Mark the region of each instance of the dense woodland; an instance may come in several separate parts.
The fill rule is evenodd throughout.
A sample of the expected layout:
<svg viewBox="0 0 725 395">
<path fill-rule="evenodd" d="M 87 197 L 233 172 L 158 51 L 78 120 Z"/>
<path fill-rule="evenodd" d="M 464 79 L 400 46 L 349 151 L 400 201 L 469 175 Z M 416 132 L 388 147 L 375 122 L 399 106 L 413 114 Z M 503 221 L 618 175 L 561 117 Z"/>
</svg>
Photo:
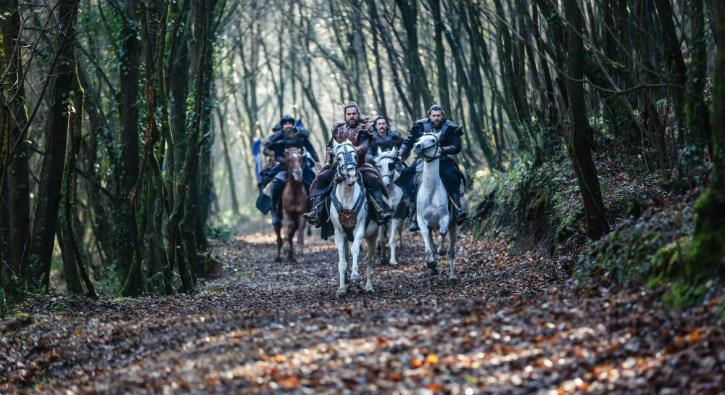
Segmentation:
<svg viewBox="0 0 725 395">
<path fill-rule="evenodd" d="M 69 392 L 274 392 L 304 388 L 313 393 L 491 393 L 720 393 L 725 382 L 725 298 L 725 0 L 0 0 L 0 391 Z M 466 176 L 470 215 L 459 237 L 461 282 L 457 287 L 434 279 L 424 282 L 420 236 L 404 232 L 400 266 L 376 265 L 376 294 L 332 298 L 334 244 L 313 238 L 299 263 L 274 263 L 268 221 L 253 208 L 258 192 L 253 146 L 268 136 L 283 114 L 290 114 L 310 130 L 312 142 L 321 152 L 348 101 L 357 101 L 366 120 L 383 114 L 403 136 L 434 102 L 442 105 L 448 118 L 464 125 L 463 150 L 457 159 Z"/>
<path fill-rule="evenodd" d="M 356 99 L 366 116 L 385 115 L 402 131 L 432 103 L 441 102 L 450 117 L 466 125 L 465 148 L 461 160 L 473 184 L 473 202 L 477 201 L 475 180 L 505 172 L 522 163 L 528 173 L 568 152 L 576 177 L 588 237 L 598 239 L 611 228 L 591 151 L 628 154 L 625 159 L 666 183 L 689 187 L 709 185 L 698 204 L 698 220 L 688 261 L 696 273 L 722 269 L 723 201 L 722 166 L 722 97 L 718 51 L 718 2 L 710 0 L 666 1 L 575 0 L 411 1 L 190 1 L 2 1 L 2 161 L 1 282 L 5 301 L 48 290 L 55 261 L 62 261 L 62 277 L 69 292 L 95 296 L 98 282 L 110 283 L 125 295 L 168 294 L 192 290 L 213 263 L 206 254 L 211 204 L 223 218 L 248 214 L 256 191 L 251 146 L 256 138 L 265 137 L 281 113 L 292 113 L 313 130 L 313 140 L 321 147 L 329 138 L 329 125 L 340 116 L 339 104 Z M 693 179 L 693 169 L 706 166 L 712 174 L 702 179 Z"/>
</svg>

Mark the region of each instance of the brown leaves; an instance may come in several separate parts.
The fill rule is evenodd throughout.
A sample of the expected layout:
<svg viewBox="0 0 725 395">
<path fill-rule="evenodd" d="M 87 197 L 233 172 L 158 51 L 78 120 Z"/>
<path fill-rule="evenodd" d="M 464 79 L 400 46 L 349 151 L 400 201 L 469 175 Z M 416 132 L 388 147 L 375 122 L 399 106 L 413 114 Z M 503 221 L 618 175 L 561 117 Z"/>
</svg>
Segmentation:
<svg viewBox="0 0 725 395">
<path fill-rule="evenodd" d="M 382 393 L 405 392 L 442 393 L 529 392 L 548 388 L 560 393 L 595 392 L 656 392 L 655 388 L 671 388 L 675 393 L 710 392 L 724 381 L 725 333 L 712 317 L 721 300 L 712 299 L 696 310 L 667 311 L 645 292 L 602 288 L 586 295 L 547 272 L 554 263 L 534 253 L 514 254 L 507 240 L 480 242 L 467 235 L 461 235 L 459 269 L 462 284 L 451 288 L 444 277 L 429 282 L 421 277 L 424 267 L 418 236 L 407 235 L 401 254 L 407 265 L 375 267 L 376 294 L 368 296 L 353 291 L 344 299 L 332 298 L 336 285 L 335 248 L 316 240 L 306 246 L 306 255 L 296 265 L 271 263 L 276 248 L 269 244 L 238 241 L 224 246 L 223 274 L 194 296 L 75 303 L 60 295 L 52 302 L 72 306 L 72 313 L 56 314 L 46 307 L 35 307 L 33 324 L 0 336 L 0 392 L 18 392 L 18 388 L 31 386 L 37 392 L 172 392 L 268 393 L 285 391 L 319 393 Z M 441 259 L 441 268 L 446 271 L 447 260 Z"/>
</svg>

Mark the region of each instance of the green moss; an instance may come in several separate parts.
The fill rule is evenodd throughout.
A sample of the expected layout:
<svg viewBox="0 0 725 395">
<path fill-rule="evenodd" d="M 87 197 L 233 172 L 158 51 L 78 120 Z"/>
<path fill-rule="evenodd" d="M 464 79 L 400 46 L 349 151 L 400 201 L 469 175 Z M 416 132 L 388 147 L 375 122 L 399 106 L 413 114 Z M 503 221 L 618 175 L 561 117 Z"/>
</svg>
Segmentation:
<svg viewBox="0 0 725 395">
<path fill-rule="evenodd" d="M 12 319 L 19 321 L 25 321 L 31 319 L 32 319 L 32 315 L 28 313 L 20 311 L 16 311 L 13 315 Z"/>
<path fill-rule="evenodd" d="M 690 283 L 676 280 L 669 284 L 669 289 L 663 296 L 663 302 L 667 305 L 676 308 L 681 308 L 690 306 L 700 301 L 708 289 L 707 285 L 703 283 Z"/>
</svg>

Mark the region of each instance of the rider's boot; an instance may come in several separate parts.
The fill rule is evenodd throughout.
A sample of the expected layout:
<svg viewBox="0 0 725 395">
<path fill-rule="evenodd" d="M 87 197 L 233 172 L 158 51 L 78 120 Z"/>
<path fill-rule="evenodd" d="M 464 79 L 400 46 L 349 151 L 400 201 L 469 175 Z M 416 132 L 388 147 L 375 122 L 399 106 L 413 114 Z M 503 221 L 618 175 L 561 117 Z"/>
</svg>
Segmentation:
<svg viewBox="0 0 725 395">
<path fill-rule="evenodd" d="M 467 218 L 468 213 L 467 210 L 467 204 L 465 196 L 459 192 L 460 193 L 454 193 L 450 194 L 450 198 L 454 209 L 455 210 L 456 222 L 459 225 L 463 224 Z"/>
<path fill-rule="evenodd" d="M 303 216 L 307 219 L 309 223 L 318 227 L 319 227 L 321 223 L 320 220 L 324 206 L 324 197 L 319 194 L 314 195 L 314 194 L 310 197 L 311 207 L 310 211 L 304 213 Z"/>
<path fill-rule="evenodd" d="M 388 222 L 391 217 L 393 213 L 389 206 L 383 197 L 381 190 L 370 190 L 369 193 L 373 205 L 377 213 L 377 220 L 378 224 L 382 225 Z"/>
<path fill-rule="evenodd" d="M 278 180 L 274 180 L 271 185 L 272 209 L 272 223 L 276 225 L 281 223 L 282 218 L 281 211 L 281 200 L 282 194 L 284 190 L 284 183 Z"/>
<path fill-rule="evenodd" d="M 412 232 L 417 232 L 419 231 L 419 227 L 417 223 L 416 208 L 414 204 L 409 204 L 408 206 L 408 210 L 409 226 L 408 230 Z"/>
</svg>

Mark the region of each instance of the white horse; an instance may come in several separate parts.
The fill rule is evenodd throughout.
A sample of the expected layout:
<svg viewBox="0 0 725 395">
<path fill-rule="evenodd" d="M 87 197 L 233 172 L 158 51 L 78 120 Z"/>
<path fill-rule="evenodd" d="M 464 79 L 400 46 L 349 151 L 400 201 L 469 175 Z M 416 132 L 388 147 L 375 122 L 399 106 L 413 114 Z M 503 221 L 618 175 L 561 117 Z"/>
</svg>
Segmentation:
<svg viewBox="0 0 725 395">
<path fill-rule="evenodd" d="M 449 235 L 450 245 L 448 251 L 448 256 L 450 268 L 449 273 L 449 280 L 453 283 L 457 281 L 455 265 L 455 246 L 457 234 L 457 229 L 454 212 L 449 205 L 448 196 L 440 176 L 439 164 L 441 151 L 439 143 L 440 133 L 429 133 L 420 137 L 413 146 L 413 152 L 416 157 L 424 160 L 421 180 L 416 197 L 417 209 L 417 220 L 425 245 L 427 265 L 432 275 L 438 275 L 435 243 L 431 232 L 437 230 L 441 237 L 441 245 L 445 243 L 445 236 Z"/>
<path fill-rule="evenodd" d="M 372 277 L 373 267 L 373 260 L 378 232 L 378 224 L 375 220 L 368 221 L 368 203 L 365 190 L 362 185 L 362 179 L 357 167 L 357 154 L 354 146 L 349 140 L 342 143 L 333 142 L 333 151 L 336 163 L 336 173 L 333 191 L 331 195 L 332 204 L 330 208 L 330 218 L 333 224 L 335 232 L 335 240 L 339 257 L 338 267 L 339 273 L 339 282 L 338 295 L 344 295 L 347 290 L 345 276 L 347 269 L 346 248 L 351 241 L 350 254 L 352 258 L 352 266 L 350 279 L 351 283 L 358 283 L 361 279 L 358 270 L 358 257 L 363 237 L 367 242 L 366 271 L 366 278 L 365 292 L 373 293 Z"/>
<path fill-rule="evenodd" d="M 403 190 L 393 182 L 401 175 L 396 166 L 398 150 L 395 146 L 387 150 L 379 150 L 377 154 L 373 159 L 376 166 L 381 175 L 387 194 L 386 200 L 388 204 L 393 210 L 397 209 L 403 197 Z M 390 249 L 390 265 L 398 265 L 396 251 L 398 241 L 402 228 L 403 219 L 394 217 L 391 220 L 389 226 L 383 226 L 379 227 L 378 243 L 382 253 L 381 260 L 385 261 L 385 231 L 389 229 L 388 245 Z"/>
</svg>

